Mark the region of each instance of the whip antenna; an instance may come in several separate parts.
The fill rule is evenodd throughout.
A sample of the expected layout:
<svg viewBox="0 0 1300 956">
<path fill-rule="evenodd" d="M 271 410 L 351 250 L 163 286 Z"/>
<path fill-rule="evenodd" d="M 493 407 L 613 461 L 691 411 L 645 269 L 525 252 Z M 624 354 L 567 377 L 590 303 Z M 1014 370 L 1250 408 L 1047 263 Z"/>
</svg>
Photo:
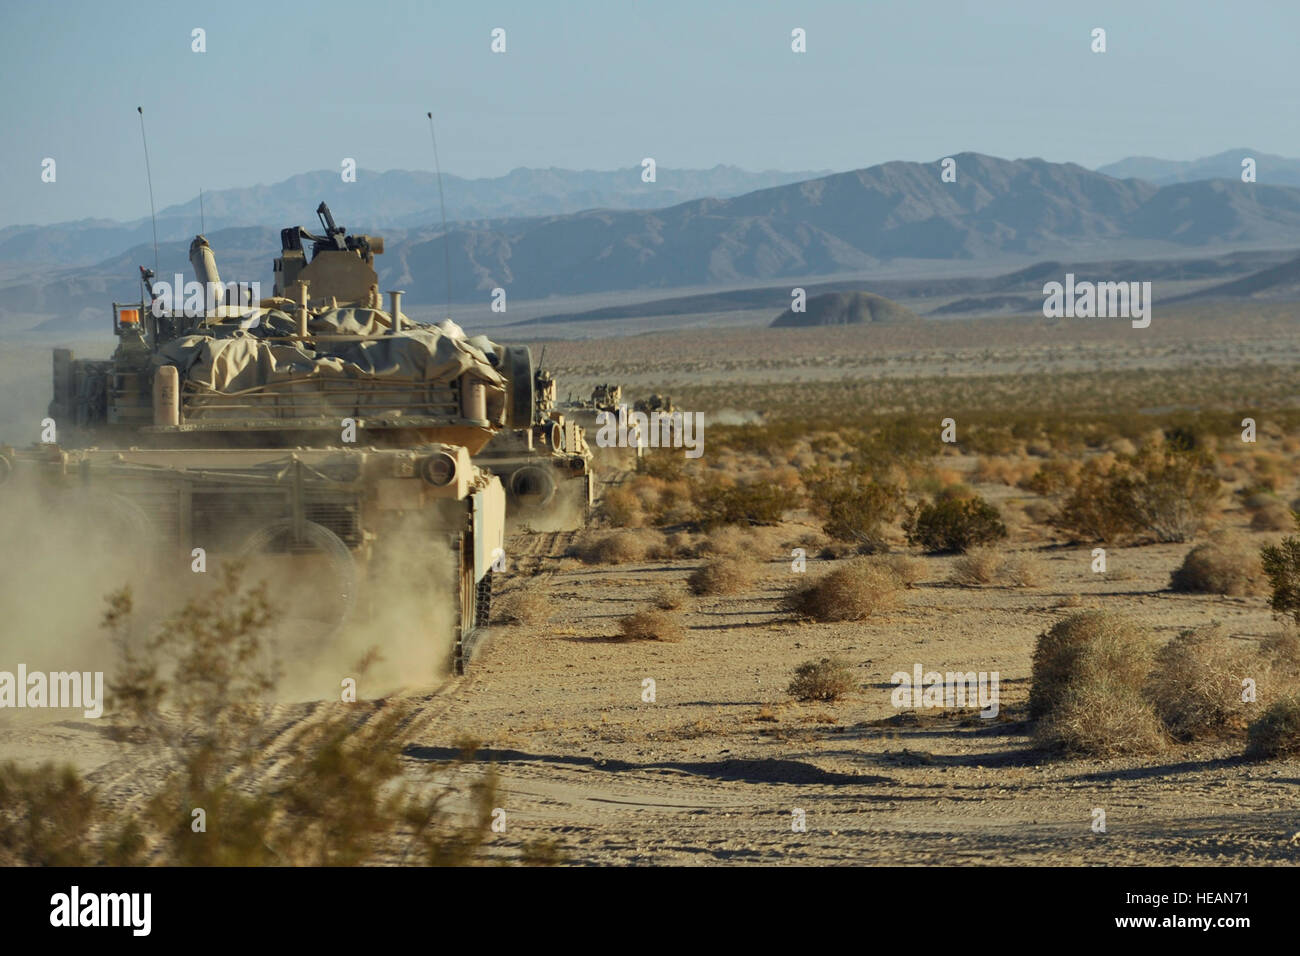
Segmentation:
<svg viewBox="0 0 1300 956">
<path fill-rule="evenodd" d="M 451 319 L 451 271 L 449 241 L 443 187 L 438 158 L 434 125 L 431 112 L 427 112 L 435 165 L 435 170 L 438 186 L 443 233 L 446 276 L 447 319 Z"/>
<path fill-rule="evenodd" d="M 199 195 L 201 222 L 201 227 L 200 234 L 206 234 L 205 223 L 203 200 L 203 192 L 200 187 Z"/>
<path fill-rule="evenodd" d="M 138 115 L 139 113 L 143 147 L 146 161 L 146 168 L 150 199 L 152 228 L 153 232 L 153 244 L 155 260 L 155 275 L 159 267 L 158 262 L 158 247 L 154 201 L 151 173 L 142 107 L 137 106 Z"/>
</svg>

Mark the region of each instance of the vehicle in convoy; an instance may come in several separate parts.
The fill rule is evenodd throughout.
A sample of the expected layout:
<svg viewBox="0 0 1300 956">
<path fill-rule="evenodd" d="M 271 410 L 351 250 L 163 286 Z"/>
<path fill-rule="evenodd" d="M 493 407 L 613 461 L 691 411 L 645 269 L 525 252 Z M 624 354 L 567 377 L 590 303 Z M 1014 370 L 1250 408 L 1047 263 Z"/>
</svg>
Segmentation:
<svg viewBox="0 0 1300 956">
<path fill-rule="evenodd" d="M 499 477 L 506 490 L 508 519 L 512 530 L 555 531 L 576 530 L 586 525 L 595 494 L 591 452 L 583 427 L 563 414 L 556 406 L 556 386 L 552 375 L 540 368 L 534 372 L 529 349 L 516 346 L 498 346 L 474 338 L 488 352 L 499 356 L 499 366 L 506 375 L 512 402 L 521 403 L 515 411 L 520 421 L 526 416 L 533 422 L 529 428 L 507 428 L 498 433 L 474 459 L 476 463 Z"/>
<path fill-rule="evenodd" d="M 51 509 L 75 509 L 104 524 L 152 581 L 190 572 L 194 557 L 240 559 L 273 585 L 269 593 L 305 635 L 323 641 L 363 616 L 380 617 L 392 601 L 420 609 L 399 624 L 448 647 L 449 667 L 463 672 L 490 606 L 492 569 L 504 549 L 505 497 L 500 479 L 471 460 L 504 428 L 533 432 L 532 407 L 523 409 L 498 363 L 451 327 L 414 323 L 401 312 L 401 292 L 390 292 L 388 309 L 381 308 L 374 256 L 383 252 L 383 238 L 345 233 L 321 203 L 322 235 L 297 226 L 282 230 L 273 296 L 252 300 L 248 286 L 222 283 L 206 238 L 195 237 L 189 255 L 202 296 L 185 299 L 142 267 L 140 302 L 112 307 L 112 330 L 119 343 L 109 360 L 78 360 L 65 348 L 53 352 L 54 386 L 45 443 L 26 449 L 0 448 L 0 473 L 14 502 L 25 485 Z"/>
</svg>

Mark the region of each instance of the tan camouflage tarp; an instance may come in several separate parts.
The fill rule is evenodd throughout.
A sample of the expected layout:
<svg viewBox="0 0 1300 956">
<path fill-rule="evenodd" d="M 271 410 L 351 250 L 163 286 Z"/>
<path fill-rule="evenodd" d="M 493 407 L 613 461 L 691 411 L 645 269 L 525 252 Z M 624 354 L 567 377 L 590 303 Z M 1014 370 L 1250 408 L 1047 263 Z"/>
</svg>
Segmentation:
<svg viewBox="0 0 1300 956">
<path fill-rule="evenodd" d="M 337 309 L 312 318 L 308 329 L 315 335 L 369 335 L 382 337 L 361 341 L 265 342 L 264 336 L 281 334 L 294 323 L 286 314 L 272 310 L 253 310 L 240 323 L 216 330 L 216 335 L 184 335 L 166 344 L 156 354 L 155 363 L 177 365 L 183 381 L 204 390 L 228 393 L 297 380 L 325 379 L 420 384 L 448 383 L 468 372 L 494 385 L 504 385 L 504 378 L 490 365 L 482 352 L 462 338 L 448 335 L 433 327 L 410 328 L 396 335 L 385 335 L 387 315 L 381 325 L 372 309 Z"/>
</svg>

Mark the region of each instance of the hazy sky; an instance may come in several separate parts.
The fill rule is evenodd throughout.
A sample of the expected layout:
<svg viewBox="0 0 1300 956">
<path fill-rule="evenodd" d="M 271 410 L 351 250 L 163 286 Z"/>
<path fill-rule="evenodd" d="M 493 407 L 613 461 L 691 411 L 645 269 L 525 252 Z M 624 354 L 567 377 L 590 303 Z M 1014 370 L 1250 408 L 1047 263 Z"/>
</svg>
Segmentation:
<svg viewBox="0 0 1300 956">
<path fill-rule="evenodd" d="M 665 167 L 708 167 L 722 162 L 752 169 L 853 169 L 893 159 L 930 160 L 969 149 L 1009 158 L 1036 156 L 1094 167 L 1133 154 L 1189 159 L 1237 147 L 1300 157 L 1299 2 L 993 0 L 914 2 L 595 0 L 591 2 L 339 2 L 24 2 L 0 0 L 0 225 L 97 217 L 132 219 L 149 214 L 136 105 L 145 109 L 158 208 L 205 190 L 272 182 L 354 158 L 362 169 L 433 168 L 424 111 L 435 111 L 443 171 L 474 177 L 498 175 L 520 166 L 630 170 L 648 155 Z M 1092 28 L 1106 28 L 1108 52 L 1090 52 Z M 807 30 L 807 53 L 791 52 L 791 29 Z M 206 29 L 207 53 L 191 53 L 191 30 Z M 491 30 L 505 28 L 507 53 L 490 52 Z M 43 158 L 56 159 L 57 182 L 40 182 Z"/>
</svg>

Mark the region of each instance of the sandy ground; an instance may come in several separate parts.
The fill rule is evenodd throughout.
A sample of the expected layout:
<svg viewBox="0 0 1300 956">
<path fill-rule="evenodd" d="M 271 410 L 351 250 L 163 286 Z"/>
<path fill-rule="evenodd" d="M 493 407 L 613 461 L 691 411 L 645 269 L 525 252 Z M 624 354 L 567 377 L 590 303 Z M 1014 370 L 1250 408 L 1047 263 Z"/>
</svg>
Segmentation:
<svg viewBox="0 0 1300 956">
<path fill-rule="evenodd" d="M 1080 595 L 1081 607 L 1121 607 L 1170 638 L 1180 629 L 1217 619 L 1242 636 L 1266 634 L 1274 625 L 1261 598 L 1208 598 L 1164 591 L 1185 546 L 1112 549 L 1108 575 L 1093 574 L 1087 549 L 1050 548 L 1039 551 L 1044 583 L 1029 589 L 946 585 L 948 558 L 927 558 L 930 570 L 901 608 L 873 621 L 849 624 L 800 624 L 784 618 L 773 606 L 793 575 L 787 555 L 771 553 L 762 581 L 738 597 L 688 599 L 688 637 L 679 644 L 618 643 L 614 619 L 646 605 L 656 589 L 681 582 L 699 562 L 658 562 L 611 568 L 559 565 L 550 581 L 555 613 L 546 629 L 501 628 L 471 676 L 454 690 L 457 704 L 408 751 L 417 760 L 448 756 L 451 727 L 484 741 L 483 756 L 497 763 L 513 837 L 559 836 L 572 860 L 582 863 L 998 863 L 1227 864 L 1300 862 L 1300 762 L 1254 764 L 1239 759 L 1240 744 L 1177 747 L 1153 759 L 1066 760 L 1033 749 L 1024 719 L 1033 642 Z M 999 671 L 1002 713 L 990 721 L 966 712 L 896 710 L 891 704 L 892 674 L 920 662 L 926 670 Z M 858 692 L 834 704 L 796 704 L 784 691 L 795 665 L 834 653 L 851 661 L 859 678 Z M 1106 834 L 1091 830 L 1097 807 L 1106 811 Z M 642 701 L 644 679 L 655 681 L 655 702 Z M 792 830 L 795 809 L 804 810 L 807 832 Z M 548 548 L 554 561 L 557 541 L 521 542 Z"/>
</svg>

